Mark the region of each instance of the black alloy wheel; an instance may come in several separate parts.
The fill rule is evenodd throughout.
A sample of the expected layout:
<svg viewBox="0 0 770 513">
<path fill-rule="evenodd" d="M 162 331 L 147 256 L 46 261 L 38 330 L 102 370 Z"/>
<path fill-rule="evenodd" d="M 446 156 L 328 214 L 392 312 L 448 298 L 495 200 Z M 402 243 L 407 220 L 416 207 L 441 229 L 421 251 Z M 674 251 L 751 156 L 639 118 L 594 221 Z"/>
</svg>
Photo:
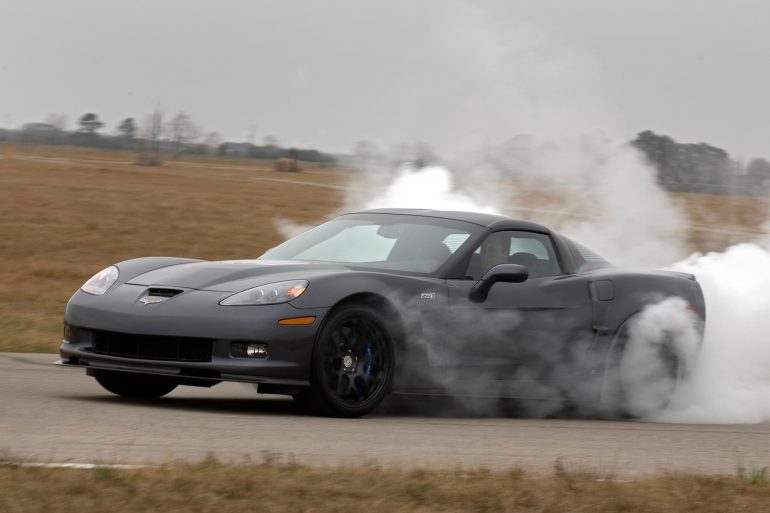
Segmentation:
<svg viewBox="0 0 770 513">
<path fill-rule="evenodd" d="M 387 322 L 367 306 L 344 306 L 333 312 L 325 324 L 314 348 L 312 365 L 313 387 L 299 395 L 298 402 L 313 405 L 323 413 L 343 417 L 357 417 L 370 412 L 384 399 L 390 390 L 394 372 L 394 340 Z"/>
</svg>

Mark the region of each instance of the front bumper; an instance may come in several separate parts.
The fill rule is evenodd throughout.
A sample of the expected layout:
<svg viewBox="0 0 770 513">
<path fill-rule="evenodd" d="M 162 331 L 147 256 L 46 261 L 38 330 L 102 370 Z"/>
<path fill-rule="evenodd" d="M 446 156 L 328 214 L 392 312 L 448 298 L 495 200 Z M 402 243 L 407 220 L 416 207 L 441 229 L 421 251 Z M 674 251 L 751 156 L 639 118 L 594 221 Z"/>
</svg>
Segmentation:
<svg viewBox="0 0 770 513">
<path fill-rule="evenodd" d="M 65 315 L 65 338 L 60 347 L 60 365 L 98 370 L 158 375 L 174 378 L 183 384 L 203 384 L 230 381 L 288 386 L 309 386 L 310 361 L 316 334 L 329 308 L 298 309 L 289 304 L 250 306 L 219 306 L 219 302 L 224 296 L 222 292 L 190 290 L 160 304 L 145 305 L 137 301 L 145 291 L 144 287 L 123 284 L 101 297 L 77 292 L 68 303 Z M 133 343 L 147 345 L 172 340 L 180 348 L 177 353 L 147 347 L 144 351 L 106 350 L 104 344 L 97 342 L 105 334 L 124 340 L 141 340 Z M 258 343 L 268 345 L 267 358 L 251 358 L 233 355 L 233 343 Z M 278 320 L 301 316 L 315 316 L 315 322 L 309 325 L 279 325 Z"/>
<path fill-rule="evenodd" d="M 246 369 L 250 374 L 240 374 L 241 369 L 237 369 L 233 372 L 224 371 L 214 362 L 205 366 L 192 366 L 188 364 L 180 365 L 176 362 L 129 359 L 103 355 L 82 357 L 60 350 L 60 359 L 54 364 L 69 367 L 85 368 L 91 374 L 95 371 L 113 371 L 149 375 L 162 376 L 173 379 L 181 384 L 201 386 L 210 386 L 223 381 L 263 384 L 274 385 L 284 387 L 307 387 L 311 385 L 308 379 L 295 379 L 266 375 L 270 372 L 255 372 L 255 369 Z"/>
</svg>

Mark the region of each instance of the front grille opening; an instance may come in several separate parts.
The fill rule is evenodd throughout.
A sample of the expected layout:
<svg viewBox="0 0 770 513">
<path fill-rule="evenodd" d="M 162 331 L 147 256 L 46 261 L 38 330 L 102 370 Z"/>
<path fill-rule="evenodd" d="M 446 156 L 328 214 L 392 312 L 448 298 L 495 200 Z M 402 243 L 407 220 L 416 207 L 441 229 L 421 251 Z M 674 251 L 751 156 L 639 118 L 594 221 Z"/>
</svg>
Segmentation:
<svg viewBox="0 0 770 513">
<path fill-rule="evenodd" d="M 163 297 L 170 298 L 175 296 L 183 292 L 183 290 L 170 288 L 158 288 L 154 287 L 148 289 L 147 297 L 148 296 Z"/>
<path fill-rule="evenodd" d="M 103 331 L 93 331 L 92 348 L 95 353 L 113 356 L 159 360 L 198 362 L 211 361 L 213 341 L 211 339 L 146 335 L 137 335 Z"/>
</svg>

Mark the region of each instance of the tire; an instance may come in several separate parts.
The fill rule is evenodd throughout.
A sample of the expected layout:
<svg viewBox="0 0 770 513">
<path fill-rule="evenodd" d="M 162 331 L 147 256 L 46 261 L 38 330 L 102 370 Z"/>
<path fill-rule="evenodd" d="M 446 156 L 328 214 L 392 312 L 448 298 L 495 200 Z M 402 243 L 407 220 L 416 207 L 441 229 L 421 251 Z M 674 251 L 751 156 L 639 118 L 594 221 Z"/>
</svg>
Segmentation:
<svg viewBox="0 0 770 513">
<path fill-rule="evenodd" d="M 97 382 L 104 388 L 112 393 L 123 397 L 135 399 L 156 399 L 169 393 L 177 387 L 177 384 L 164 379 L 153 376 L 137 375 L 128 373 L 106 372 L 99 372 L 93 375 Z"/>
<path fill-rule="evenodd" d="M 367 306 L 347 305 L 332 312 L 324 325 L 314 346 L 311 367 L 311 388 L 296 395 L 295 399 L 301 406 L 310 408 L 321 414 L 339 417 L 358 417 L 370 412 L 389 394 L 392 385 L 395 366 L 395 359 L 393 329 L 388 328 L 389 323 Z"/>
<path fill-rule="evenodd" d="M 631 337 L 629 326 L 624 326 L 621 333 L 623 348 L 617 367 L 621 405 L 621 413 L 625 416 L 635 418 L 647 418 L 665 409 L 669 404 L 682 378 L 682 366 L 674 344 L 673 337 L 668 333 L 657 339 L 651 340 L 642 336 Z"/>
</svg>

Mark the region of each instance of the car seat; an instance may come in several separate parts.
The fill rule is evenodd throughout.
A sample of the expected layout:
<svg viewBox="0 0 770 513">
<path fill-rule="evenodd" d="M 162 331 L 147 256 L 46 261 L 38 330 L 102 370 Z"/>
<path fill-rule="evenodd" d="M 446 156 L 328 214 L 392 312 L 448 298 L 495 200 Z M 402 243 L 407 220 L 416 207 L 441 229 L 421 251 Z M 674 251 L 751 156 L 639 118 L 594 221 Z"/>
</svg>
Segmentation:
<svg viewBox="0 0 770 513">
<path fill-rule="evenodd" d="M 526 252 L 516 252 L 508 258 L 508 263 L 520 265 L 528 269 L 530 277 L 539 277 L 541 274 L 540 261 L 536 255 Z"/>
</svg>

